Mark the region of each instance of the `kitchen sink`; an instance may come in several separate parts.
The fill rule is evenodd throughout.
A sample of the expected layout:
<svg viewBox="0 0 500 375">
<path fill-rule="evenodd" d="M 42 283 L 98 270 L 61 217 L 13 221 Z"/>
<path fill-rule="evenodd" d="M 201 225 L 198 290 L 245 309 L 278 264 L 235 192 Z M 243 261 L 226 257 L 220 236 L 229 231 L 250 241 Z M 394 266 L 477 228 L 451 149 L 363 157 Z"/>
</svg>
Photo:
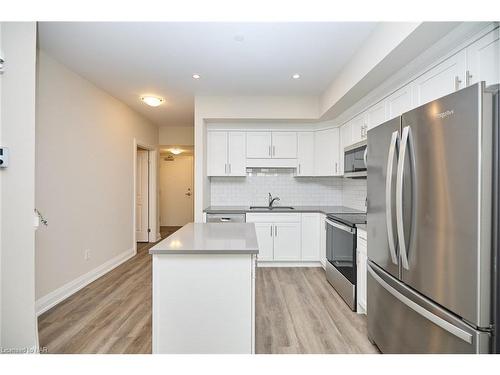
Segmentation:
<svg viewBox="0 0 500 375">
<path fill-rule="evenodd" d="M 294 207 L 288 206 L 275 206 L 271 207 L 267 206 L 250 206 L 250 210 L 267 210 L 271 211 L 288 210 L 294 210 Z"/>
</svg>

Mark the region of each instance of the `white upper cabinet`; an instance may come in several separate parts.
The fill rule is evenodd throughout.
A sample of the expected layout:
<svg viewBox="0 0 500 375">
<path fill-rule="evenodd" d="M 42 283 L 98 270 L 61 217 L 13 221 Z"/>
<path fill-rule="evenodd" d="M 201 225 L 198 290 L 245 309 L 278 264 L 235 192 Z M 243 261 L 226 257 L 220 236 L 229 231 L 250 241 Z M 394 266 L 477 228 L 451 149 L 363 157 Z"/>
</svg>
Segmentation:
<svg viewBox="0 0 500 375">
<path fill-rule="evenodd" d="M 464 49 L 422 75 L 415 80 L 413 86 L 413 96 L 415 100 L 414 107 L 419 106 L 463 88 L 465 87 L 466 53 Z"/>
<path fill-rule="evenodd" d="M 207 176 L 246 176 L 245 137 L 245 132 L 236 131 L 232 132 L 220 131 L 209 131 L 207 145 Z"/>
<path fill-rule="evenodd" d="M 408 84 L 401 88 L 389 96 L 386 100 L 387 116 L 387 120 L 392 119 L 403 114 L 413 108 L 412 95 L 412 84 Z"/>
<path fill-rule="evenodd" d="M 350 123 L 347 123 L 340 127 L 340 141 L 339 154 L 340 152 L 339 159 L 339 164 L 340 174 L 343 175 L 344 173 L 344 148 L 352 144 L 352 132 Z"/>
<path fill-rule="evenodd" d="M 332 128 L 330 129 L 315 131 L 315 145 L 314 168 L 316 176 L 341 176 L 340 163 L 340 155 L 339 128 Z"/>
<path fill-rule="evenodd" d="M 298 132 L 297 135 L 297 176 L 314 176 L 314 132 Z"/>
<path fill-rule="evenodd" d="M 288 159 L 297 158 L 297 132 L 272 132 L 272 158 L 279 158 Z"/>
<path fill-rule="evenodd" d="M 349 121 L 349 122 L 351 129 L 351 144 L 354 144 L 366 139 L 367 126 L 365 120 L 365 114 L 363 113 Z"/>
<path fill-rule="evenodd" d="M 238 131 L 232 131 L 228 133 L 228 175 L 233 176 L 246 176 L 246 154 L 245 150 L 246 146 L 246 133 Z"/>
<path fill-rule="evenodd" d="M 246 141 L 246 158 L 272 158 L 272 139 L 271 132 L 267 132 L 247 132 Z"/>
<path fill-rule="evenodd" d="M 388 119 L 387 114 L 386 101 L 384 100 L 369 108 L 365 113 L 365 123 L 367 127 L 365 134 L 366 138 L 366 131 L 375 127 L 383 123 Z"/>
<path fill-rule="evenodd" d="M 227 175 L 227 159 L 228 151 L 227 144 L 228 136 L 227 132 L 221 131 L 208 131 L 207 150 L 207 172 L 208 176 L 223 176 Z"/>
<path fill-rule="evenodd" d="M 466 49 L 467 53 L 467 72 L 466 81 L 467 85 L 473 84 L 480 81 L 486 81 L 487 86 L 488 85 L 500 83 L 500 29 L 497 28 L 491 32 L 475 42 Z"/>
<path fill-rule="evenodd" d="M 246 140 L 247 148 L 246 154 L 248 158 L 267 159 L 271 158 L 284 159 L 293 159 L 297 158 L 297 132 L 275 132 L 265 131 L 263 132 L 247 132 L 247 136 Z"/>
</svg>

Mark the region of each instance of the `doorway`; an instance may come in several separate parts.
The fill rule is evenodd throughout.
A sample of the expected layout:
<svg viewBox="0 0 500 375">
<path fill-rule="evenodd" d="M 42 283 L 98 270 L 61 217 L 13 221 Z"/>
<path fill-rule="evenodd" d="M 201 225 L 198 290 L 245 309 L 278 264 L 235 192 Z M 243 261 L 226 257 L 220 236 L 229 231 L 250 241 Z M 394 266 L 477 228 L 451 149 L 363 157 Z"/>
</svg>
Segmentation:
<svg viewBox="0 0 500 375">
<path fill-rule="evenodd" d="M 168 236 L 169 232 L 194 220 L 194 196 L 193 191 L 194 167 L 193 169 L 194 160 L 192 147 L 174 147 L 162 146 L 160 157 L 160 221 L 162 237 Z"/>
</svg>

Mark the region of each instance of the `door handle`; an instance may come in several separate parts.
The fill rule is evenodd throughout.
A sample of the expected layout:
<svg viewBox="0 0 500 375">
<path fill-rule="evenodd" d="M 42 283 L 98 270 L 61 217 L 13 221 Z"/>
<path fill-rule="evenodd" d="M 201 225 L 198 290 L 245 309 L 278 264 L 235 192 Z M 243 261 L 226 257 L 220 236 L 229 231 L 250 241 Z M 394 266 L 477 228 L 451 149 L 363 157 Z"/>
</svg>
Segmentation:
<svg viewBox="0 0 500 375">
<path fill-rule="evenodd" d="M 462 82 L 459 77 L 458 74 L 455 78 L 455 91 L 459 90 L 460 86 L 460 85 Z"/>
<path fill-rule="evenodd" d="M 397 174 L 396 183 L 396 212 L 398 240 L 403 268 L 409 270 L 408 249 L 411 248 L 411 242 L 407 248 L 405 239 L 403 213 L 403 194 L 404 166 L 406 154 L 408 148 L 408 144 L 413 145 L 411 132 L 411 128 L 408 126 L 403 129 L 400 152 L 399 153 Z M 416 209 L 417 209 L 415 193 L 413 190 L 413 186 L 417 183 L 416 178 L 414 155 L 410 155 L 410 167 L 412 175 L 412 207 L 411 205 L 412 215 L 410 237 L 410 241 L 413 242 L 416 228 Z"/>
<path fill-rule="evenodd" d="M 187 196 L 191 196 L 191 192 L 188 192 L 184 194 Z"/>
<path fill-rule="evenodd" d="M 389 249 L 392 261 L 394 264 L 398 264 L 397 256 L 395 248 L 393 228 L 392 219 L 392 180 L 393 168 L 395 152 L 398 141 L 398 131 L 394 131 L 392 134 L 389 148 L 387 164 L 386 173 L 386 195 L 385 200 L 386 210 L 386 221 L 388 240 Z"/>
<path fill-rule="evenodd" d="M 402 294 L 380 277 L 370 264 L 368 264 L 367 268 L 370 275 L 374 278 L 376 282 L 394 297 L 421 316 L 453 335 L 470 344 L 472 344 L 472 335 L 442 318 L 434 314 Z"/>
</svg>

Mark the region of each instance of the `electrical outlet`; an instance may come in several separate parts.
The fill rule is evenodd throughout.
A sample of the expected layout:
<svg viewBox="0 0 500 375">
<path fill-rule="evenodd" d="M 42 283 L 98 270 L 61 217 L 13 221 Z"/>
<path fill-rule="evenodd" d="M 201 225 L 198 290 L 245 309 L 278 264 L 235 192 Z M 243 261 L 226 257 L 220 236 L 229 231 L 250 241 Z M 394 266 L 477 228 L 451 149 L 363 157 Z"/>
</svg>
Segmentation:
<svg viewBox="0 0 500 375">
<path fill-rule="evenodd" d="M 91 254 L 91 250 L 88 249 L 84 251 L 84 258 L 87 262 L 90 258 Z"/>
</svg>

